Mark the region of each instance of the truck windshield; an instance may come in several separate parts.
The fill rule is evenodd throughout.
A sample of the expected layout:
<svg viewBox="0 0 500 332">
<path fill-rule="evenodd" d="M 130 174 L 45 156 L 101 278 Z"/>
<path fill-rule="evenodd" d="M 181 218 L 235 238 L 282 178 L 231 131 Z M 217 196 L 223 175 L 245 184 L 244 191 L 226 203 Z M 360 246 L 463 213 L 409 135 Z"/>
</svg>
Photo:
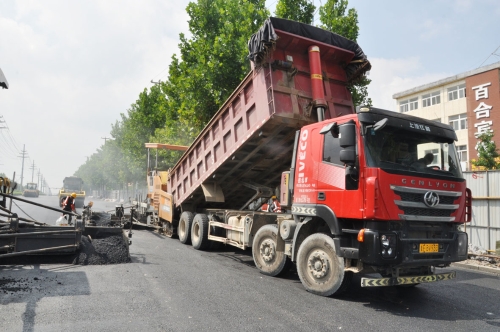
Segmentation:
<svg viewBox="0 0 500 332">
<path fill-rule="evenodd" d="M 80 179 L 72 179 L 68 180 L 65 180 L 64 183 L 64 188 L 71 190 L 80 190 L 82 184 Z"/>
<path fill-rule="evenodd" d="M 364 137 L 365 143 L 365 153 L 368 167 L 377 167 L 387 171 L 405 171 L 417 173 L 432 174 L 438 176 L 442 176 L 463 178 L 460 164 L 453 141 L 442 137 L 430 135 L 426 132 L 418 133 L 406 131 L 400 128 L 387 126 L 377 131 L 368 129 Z"/>
</svg>

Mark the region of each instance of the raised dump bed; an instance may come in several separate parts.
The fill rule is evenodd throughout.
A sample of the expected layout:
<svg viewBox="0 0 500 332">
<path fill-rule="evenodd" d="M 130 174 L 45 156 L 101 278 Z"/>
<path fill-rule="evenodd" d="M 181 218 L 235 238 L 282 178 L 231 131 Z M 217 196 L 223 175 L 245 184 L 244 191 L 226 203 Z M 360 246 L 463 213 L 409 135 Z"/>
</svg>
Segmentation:
<svg viewBox="0 0 500 332">
<path fill-rule="evenodd" d="M 172 194 L 175 207 L 186 205 L 193 211 L 200 208 L 243 208 L 259 186 L 274 188 L 279 186 L 282 171 L 290 167 L 295 132 L 304 125 L 318 121 L 318 115 L 312 110 L 316 102 L 313 98 L 312 81 L 319 78 L 324 88 L 325 119 L 355 112 L 346 84 L 369 69 L 369 63 L 357 44 L 339 36 L 311 26 L 271 17 L 250 42 L 250 49 L 252 61 L 252 70 L 219 110 L 170 172 L 167 191 Z M 309 47 L 316 46 L 320 53 L 321 74 L 311 74 Z"/>
</svg>

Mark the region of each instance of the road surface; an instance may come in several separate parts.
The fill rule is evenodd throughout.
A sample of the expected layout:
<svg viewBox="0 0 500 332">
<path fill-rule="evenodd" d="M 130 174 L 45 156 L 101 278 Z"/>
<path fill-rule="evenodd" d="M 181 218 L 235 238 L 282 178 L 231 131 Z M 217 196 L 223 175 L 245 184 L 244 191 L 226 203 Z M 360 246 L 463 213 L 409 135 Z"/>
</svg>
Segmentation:
<svg viewBox="0 0 500 332">
<path fill-rule="evenodd" d="M 267 277 L 259 273 L 253 262 L 251 252 L 230 248 L 202 252 L 182 244 L 176 239 L 170 239 L 148 231 L 134 231 L 131 249 L 132 262 L 128 264 L 97 266 L 79 266 L 64 264 L 31 265 L 27 266 L 14 265 L 0 266 L 0 325 L 2 331 L 412 331 L 500 331 L 500 278 L 496 275 L 457 269 L 457 279 L 440 283 L 424 284 L 408 289 L 394 287 L 374 288 L 360 288 L 359 277 L 355 279 L 347 294 L 337 298 L 325 298 L 305 292 L 295 271 L 282 278 Z M 56 221 L 58 212 L 40 213 L 27 205 L 18 203 L 21 208 L 40 221 Z M 96 201 L 94 211 L 113 209 L 115 203 Z M 56 205 L 56 197 L 40 197 L 36 201 Z"/>
</svg>

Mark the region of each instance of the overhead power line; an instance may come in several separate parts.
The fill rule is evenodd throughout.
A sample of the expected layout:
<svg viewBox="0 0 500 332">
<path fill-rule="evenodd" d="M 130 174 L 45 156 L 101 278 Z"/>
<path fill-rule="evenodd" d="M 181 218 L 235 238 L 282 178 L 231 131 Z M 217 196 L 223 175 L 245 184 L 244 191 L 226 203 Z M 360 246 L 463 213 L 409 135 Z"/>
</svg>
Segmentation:
<svg viewBox="0 0 500 332">
<path fill-rule="evenodd" d="M 500 45 L 484 60 L 478 67 L 478 68 L 482 66 L 492 55 L 499 56 L 500 58 L 500 55 L 496 53 L 498 49 L 499 50 L 500 49 Z"/>
</svg>

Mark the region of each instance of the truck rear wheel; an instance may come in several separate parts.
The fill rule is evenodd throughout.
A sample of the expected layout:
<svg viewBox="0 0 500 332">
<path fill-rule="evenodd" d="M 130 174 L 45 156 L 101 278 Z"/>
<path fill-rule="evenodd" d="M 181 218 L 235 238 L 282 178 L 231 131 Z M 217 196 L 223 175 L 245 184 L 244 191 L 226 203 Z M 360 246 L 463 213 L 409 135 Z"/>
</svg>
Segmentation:
<svg viewBox="0 0 500 332">
<path fill-rule="evenodd" d="M 204 250 L 208 247 L 209 243 L 208 236 L 208 223 L 209 225 L 208 217 L 204 214 L 196 214 L 193 220 L 191 230 L 191 239 L 192 245 L 195 249 L 200 250 Z"/>
<path fill-rule="evenodd" d="M 191 240 L 191 227 L 193 220 L 193 213 L 189 212 L 190 211 L 186 211 L 182 213 L 179 221 L 178 230 L 177 230 L 180 242 L 184 244 L 188 244 Z"/>
<path fill-rule="evenodd" d="M 285 267 L 287 266 L 287 258 L 284 252 L 280 252 L 276 251 L 276 241 L 278 234 L 278 226 L 273 224 L 271 225 L 265 225 L 258 230 L 254 238 L 252 248 L 252 253 L 255 265 L 259 269 L 261 273 L 270 276 L 276 276 L 285 271 Z"/>
<path fill-rule="evenodd" d="M 325 234 L 317 233 L 309 236 L 303 241 L 299 248 L 297 256 L 297 269 L 299 277 L 306 290 L 312 293 L 323 296 L 330 296 L 334 294 L 338 294 L 346 290 L 352 278 L 352 274 L 344 272 L 344 262 L 343 258 L 337 256 L 333 239 Z"/>
<path fill-rule="evenodd" d="M 181 217 L 179 220 L 179 227 L 177 227 L 177 233 L 179 236 L 179 241 L 180 241 L 185 244 L 189 244 L 191 241 L 191 226 L 193 223 L 193 213 L 188 211 L 184 211 L 183 213 L 182 211 Z"/>
</svg>

